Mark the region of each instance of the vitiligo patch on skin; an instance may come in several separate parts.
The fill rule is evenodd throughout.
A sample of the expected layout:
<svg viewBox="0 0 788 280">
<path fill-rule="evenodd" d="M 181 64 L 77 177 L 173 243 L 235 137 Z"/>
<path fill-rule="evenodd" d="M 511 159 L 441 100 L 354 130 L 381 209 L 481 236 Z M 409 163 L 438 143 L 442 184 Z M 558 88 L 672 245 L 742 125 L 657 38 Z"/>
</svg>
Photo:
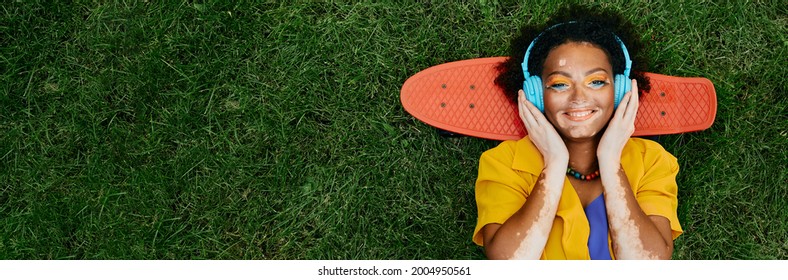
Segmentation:
<svg viewBox="0 0 788 280">
<path fill-rule="evenodd" d="M 524 238 L 515 252 L 514 251 L 513 259 L 531 259 L 529 260 L 538 259 L 541 255 L 545 244 L 546 244 L 552 223 L 547 223 L 548 228 L 539 227 L 544 224 L 545 219 L 552 219 L 555 214 L 551 214 L 547 205 L 553 205 L 558 203 L 550 200 L 549 196 L 545 196 L 544 207 L 542 207 L 536 219 L 532 223 L 526 233 Z"/>
<path fill-rule="evenodd" d="M 541 256 L 549 236 L 555 214 L 560 196 L 545 194 L 543 204 L 536 218 L 529 224 L 524 227 L 528 228 L 523 239 L 518 247 L 513 254 L 512 259 L 539 259 Z M 545 189 L 549 188 L 551 181 L 544 176 L 537 181 L 537 184 L 541 184 Z M 563 182 L 561 181 L 559 186 L 563 187 Z M 520 232 L 517 232 L 517 236 L 520 237 Z"/>
<path fill-rule="evenodd" d="M 619 248 L 616 253 L 618 259 L 657 259 L 656 254 L 645 250 L 643 246 L 643 241 L 640 236 L 640 229 L 635 223 L 634 219 L 630 218 L 631 214 L 626 201 L 626 191 L 622 188 L 625 186 L 626 176 L 623 169 L 619 169 L 618 176 L 618 186 L 613 186 L 605 191 L 608 213 L 609 222 L 611 226 L 611 230 L 615 230 L 617 247 Z M 627 248 L 622 250 L 621 248 Z"/>
</svg>

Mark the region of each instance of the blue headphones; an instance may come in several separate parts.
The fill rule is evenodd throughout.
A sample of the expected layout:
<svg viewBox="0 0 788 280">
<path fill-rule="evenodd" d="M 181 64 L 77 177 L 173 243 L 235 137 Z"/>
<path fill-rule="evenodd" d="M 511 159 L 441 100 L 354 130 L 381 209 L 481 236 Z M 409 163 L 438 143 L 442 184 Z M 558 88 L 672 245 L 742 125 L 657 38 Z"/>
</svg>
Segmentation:
<svg viewBox="0 0 788 280">
<path fill-rule="evenodd" d="M 536 75 L 531 75 L 528 71 L 528 60 L 532 49 L 536 41 L 546 32 L 558 26 L 569 23 L 576 23 L 573 21 L 565 23 L 559 23 L 548 28 L 537 36 L 530 44 L 526 51 L 522 66 L 523 72 L 525 79 L 523 83 L 523 88 L 526 99 L 535 105 L 540 111 L 544 112 L 544 103 L 543 94 L 544 88 L 540 76 Z M 620 43 L 625 59 L 625 68 L 623 74 L 616 74 L 614 80 L 614 98 L 614 108 L 616 108 L 626 93 L 631 90 L 631 82 L 629 78 L 632 62 L 629 57 L 628 50 L 619 37 L 613 34 L 617 42 Z"/>
</svg>

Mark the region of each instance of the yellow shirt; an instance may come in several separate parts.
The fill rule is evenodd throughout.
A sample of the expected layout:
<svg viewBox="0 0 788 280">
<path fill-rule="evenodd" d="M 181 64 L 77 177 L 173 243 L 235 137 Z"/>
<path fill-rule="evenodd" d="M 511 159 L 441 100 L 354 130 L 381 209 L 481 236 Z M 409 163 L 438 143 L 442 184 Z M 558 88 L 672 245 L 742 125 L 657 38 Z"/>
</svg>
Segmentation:
<svg viewBox="0 0 788 280">
<path fill-rule="evenodd" d="M 480 231 L 483 226 L 492 223 L 502 224 L 517 211 L 521 208 L 532 190 L 544 166 L 542 155 L 531 142 L 529 136 L 517 141 L 506 141 L 482 154 L 479 165 L 479 174 L 476 183 L 476 197 L 478 212 L 478 219 L 472 240 L 477 244 L 483 246 L 483 240 Z M 677 217 L 677 189 L 676 178 L 679 168 L 676 158 L 666 151 L 656 142 L 638 138 L 631 138 L 622 150 L 621 164 L 639 204 L 646 215 L 656 215 L 666 217 L 670 222 L 673 240 L 683 232 Z M 590 227 L 580 200 L 569 180 L 565 179 L 562 194 L 553 225 L 541 258 L 546 259 L 589 259 L 588 242 Z"/>
</svg>

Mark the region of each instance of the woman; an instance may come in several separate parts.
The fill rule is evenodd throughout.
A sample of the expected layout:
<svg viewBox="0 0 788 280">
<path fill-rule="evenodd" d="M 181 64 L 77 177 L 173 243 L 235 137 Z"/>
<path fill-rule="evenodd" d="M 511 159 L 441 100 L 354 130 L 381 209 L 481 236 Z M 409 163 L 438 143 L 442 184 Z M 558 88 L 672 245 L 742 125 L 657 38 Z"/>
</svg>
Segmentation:
<svg viewBox="0 0 788 280">
<path fill-rule="evenodd" d="M 476 190 L 478 220 L 473 240 L 484 247 L 489 259 L 670 259 L 673 249 L 673 240 L 683 232 L 677 218 L 677 187 L 675 179 L 679 169 L 676 159 L 655 142 L 631 137 L 638 105 L 638 86 L 648 87 L 648 83 L 638 71 L 629 74 L 629 53 L 635 58 L 638 47 L 620 17 L 598 13 L 592 10 L 574 7 L 557 12 L 564 18 L 556 18 L 538 34 L 531 28 L 524 29 L 522 35 L 514 40 L 512 58 L 500 66 L 503 70 L 496 82 L 508 92 L 516 93 L 521 118 L 529 134 L 519 141 L 507 141 L 481 155 Z M 640 69 L 643 63 L 634 63 L 634 69 Z"/>
</svg>

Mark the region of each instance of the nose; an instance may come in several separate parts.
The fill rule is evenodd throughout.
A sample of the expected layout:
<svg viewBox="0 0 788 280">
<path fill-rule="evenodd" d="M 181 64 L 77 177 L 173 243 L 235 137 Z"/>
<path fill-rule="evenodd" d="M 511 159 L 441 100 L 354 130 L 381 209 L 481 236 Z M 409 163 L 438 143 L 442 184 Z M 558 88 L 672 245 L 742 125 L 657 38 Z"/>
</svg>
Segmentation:
<svg viewBox="0 0 788 280">
<path fill-rule="evenodd" d="M 589 100 L 589 94 L 588 90 L 582 87 L 573 87 L 573 89 L 571 93 L 570 94 L 570 103 L 574 103 L 579 104 L 584 103 Z"/>
</svg>

